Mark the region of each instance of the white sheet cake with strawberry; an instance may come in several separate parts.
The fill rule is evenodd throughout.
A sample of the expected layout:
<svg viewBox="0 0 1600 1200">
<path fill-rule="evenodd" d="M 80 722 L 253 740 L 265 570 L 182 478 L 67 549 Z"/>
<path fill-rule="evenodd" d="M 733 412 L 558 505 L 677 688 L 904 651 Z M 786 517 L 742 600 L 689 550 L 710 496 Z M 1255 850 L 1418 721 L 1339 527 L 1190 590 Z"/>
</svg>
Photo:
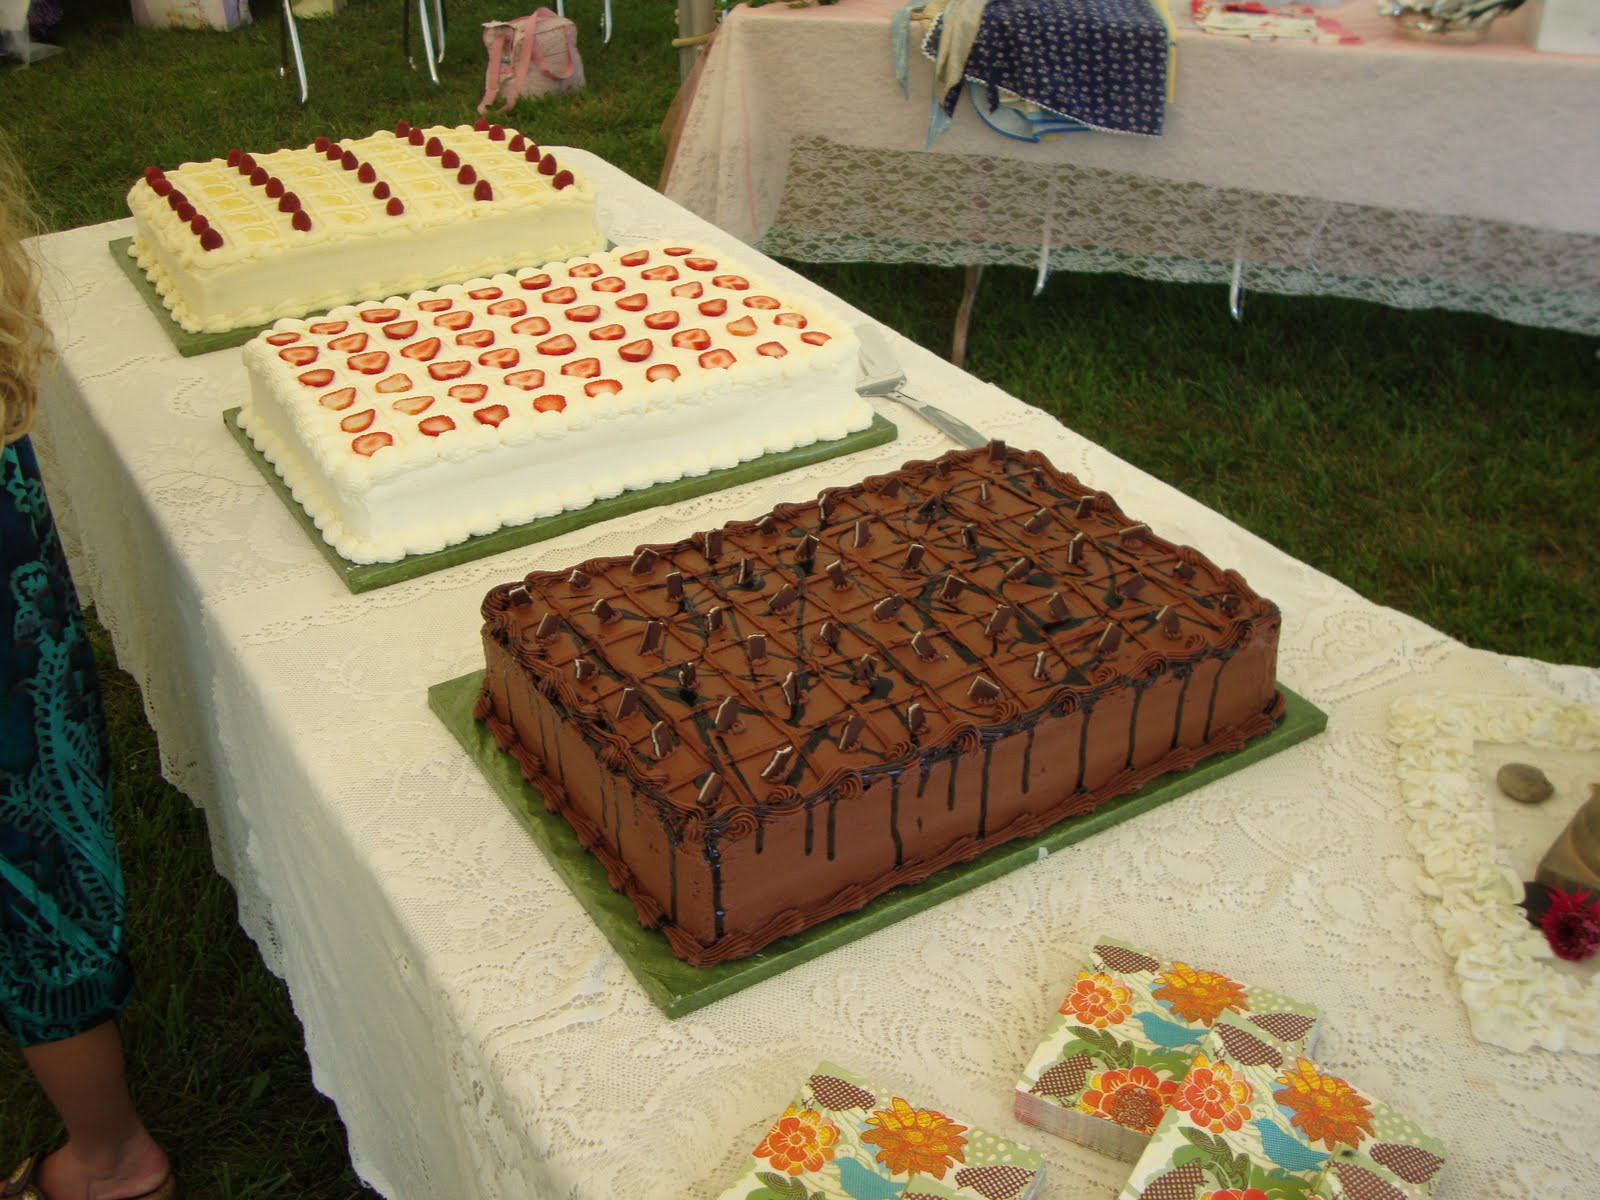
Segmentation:
<svg viewBox="0 0 1600 1200">
<path fill-rule="evenodd" d="M 252 392 L 238 420 L 337 553 L 356 564 L 393 561 L 620 494 L 863 430 L 874 413 L 856 391 L 859 345 L 846 322 L 814 302 L 798 299 L 724 255 L 666 241 L 602 253 L 391 299 L 338 307 L 320 317 L 282 319 L 243 349 Z"/>
<path fill-rule="evenodd" d="M 129 249 L 176 322 L 188 331 L 223 331 L 264 324 L 276 318 L 322 311 L 333 305 L 600 250 L 605 244 L 596 224 L 594 188 L 564 163 L 565 151 L 539 146 L 515 130 L 481 119 L 473 126 L 419 128 L 400 120 L 393 130 L 336 142 L 322 136 L 309 146 L 256 155 L 236 149 L 223 158 L 163 170 L 151 165 L 127 195 L 136 230 Z"/>
</svg>

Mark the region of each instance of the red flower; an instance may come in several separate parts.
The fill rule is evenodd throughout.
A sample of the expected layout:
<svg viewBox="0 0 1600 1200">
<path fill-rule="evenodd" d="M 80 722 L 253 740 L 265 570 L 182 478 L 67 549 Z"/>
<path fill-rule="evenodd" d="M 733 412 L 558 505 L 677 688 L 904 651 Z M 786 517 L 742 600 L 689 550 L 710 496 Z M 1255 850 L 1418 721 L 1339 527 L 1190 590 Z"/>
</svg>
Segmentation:
<svg viewBox="0 0 1600 1200">
<path fill-rule="evenodd" d="M 1558 957 L 1570 961 L 1583 961 L 1600 950 L 1600 899 L 1591 899 L 1591 893 L 1585 889 L 1571 894 L 1554 887 L 1549 889 L 1550 905 L 1539 923 L 1552 950 Z"/>
</svg>

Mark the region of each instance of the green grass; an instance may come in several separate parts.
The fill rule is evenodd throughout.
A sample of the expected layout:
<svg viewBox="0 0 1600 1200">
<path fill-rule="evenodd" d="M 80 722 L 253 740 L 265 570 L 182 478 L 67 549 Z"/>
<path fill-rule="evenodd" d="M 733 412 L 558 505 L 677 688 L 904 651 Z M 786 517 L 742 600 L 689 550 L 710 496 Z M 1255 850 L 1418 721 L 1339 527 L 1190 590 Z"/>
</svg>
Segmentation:
<svg viewBox="0 0 1600 1200">
<path fill-rule="evenodd" d="M 1401 609 L 1476 647 L 1600 666 L 1600 538 L 1593 532 L 1600 481 L 1600 371 L 1594 339 L 1527 329 L 1473 316 L 1399 312 L 1354 302 L 1251 296 L 1242 326 L 1227 319 L 1224 289 L 1058 274 L 1035 300 L 1030 271 L 987 271 L 973 324 L 967 367 L 1382 604 Z M 212 872 L 203 816 L 163 782 L 133 682 L 116 671 L 103 635 L 99 639 L 118 764 L 119 824 L 130 891 L 130 938 L 140 989 L 124 1020 L 137 1095 L 196 1198 L 359 1196 L 336 1113 L 311 1087 L 298 1025 L 284 991 L 237 928 L 232 891 Z M 24 71 L 0 69 L 0 112 L 41 194 L 43 225 L 57 229 L 123 216 L 125 191 L 142 167 L 362 133 L 395 121 L 458 123 L 470 119 L 483 83 L 478 22 L 525 11 L 479 0 L 449 1 L 452 33 L 442 88 L 407 68 L 399 50 L 399 3 L 358 0 L 334 20 L 300 23 L 313 92 L 304 110 L 278 75 L 278 7 L 256 0 L 259 24 L 231 33 L 138 30 L 111 0 L 69 5 L 64 54 Z M 597 38 L 599 0 L 571 0 L 591 84 L 581 95 L 518 109 L 514 122 L 547 142 L 586 146 L 652 184 L 665 152 L 658 127 L 677 84 L 672 0 L 615 0 L 617 28 L 609 47 Z M 947 350 L 961 273 L 921 266 L 797 266 L 842 296 L 932 349 Z M 1 1155 L 54 1136 L 55 1120 L 19 1067 L 0 1078 Z"/>
</svg>

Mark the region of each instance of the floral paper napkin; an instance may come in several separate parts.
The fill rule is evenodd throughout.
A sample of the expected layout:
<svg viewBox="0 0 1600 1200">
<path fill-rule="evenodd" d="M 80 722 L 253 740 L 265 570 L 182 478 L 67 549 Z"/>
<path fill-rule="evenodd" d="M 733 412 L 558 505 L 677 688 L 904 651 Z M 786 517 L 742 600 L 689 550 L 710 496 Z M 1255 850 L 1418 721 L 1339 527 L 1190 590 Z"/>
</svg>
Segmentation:
<svg viewBox="0 0 1600 1200">
<path fill-rule="evenodd" d="M 1039 1153 L 973 1127 L 937 1109 L 921 1106 L 890 1092 L 881 1092 L 843 1068 L 827 1062 L 820 1064 L 752 1152 L 752 1158 L 736 1182 L 722 1193 L 723 1200 L 1031 1200 L 1043 1180 L 1045 1166 Z"/>
<path fill-rule="evenodd" d="M 1163 962 L 1125 943 L 1103 938 L 1094 945 L 1092 960 L 1079 974 L 1017 1084 L 1014 1111 L 1018 1119 L 1129 1161 L 1138 1158 L 1182 1081 L 1209 1028 L 1225 1013 L 1237 1014 L 1259 1035 L 1286 1049 L 1310 1052 L 1318 1029 L 1318 1009 L 1267 990 L 1238 982 L 1225 974 L 1181 961 Z"/>
<path fill-rule="evenodd" d="M 1259 1029 L 1227 1013 L 1215 1022 L 1121 1194 L 1120 1200 L 1194 1200 L 1219 1194 L 1251 1200 L 1428 1200 L 1432 1182 L 1444 1163 L 1445 1147 L 1405 1116 L 1363 1094 L 1354 1085 L 1297 1053 L 1284 1051 L 1259 1035 Z"/>
</svg>

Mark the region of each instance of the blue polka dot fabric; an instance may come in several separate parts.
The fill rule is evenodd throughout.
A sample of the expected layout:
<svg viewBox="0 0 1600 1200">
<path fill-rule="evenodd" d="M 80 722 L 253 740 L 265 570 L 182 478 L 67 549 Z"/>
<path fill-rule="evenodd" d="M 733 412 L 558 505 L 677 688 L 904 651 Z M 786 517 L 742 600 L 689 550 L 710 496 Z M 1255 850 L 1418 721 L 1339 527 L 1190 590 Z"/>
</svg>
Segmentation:
<svg viewBox="0 0 1600 1200">
<path fill-rule="evenodd" d="M 1169 29 L 1147 0 L 988 0 L 964 71 L 968 79 L 1007 90 L 1050 111 L 1102 131 L 1155 135 L 1162 133 L 1167 87 Z M 932 27 L 922 48 L 931 57 L 937 54 L 943 19 Z M 942 99 L 945 113 L 952 116 L 961 89 L 954 88 Z"/>
</svg>

